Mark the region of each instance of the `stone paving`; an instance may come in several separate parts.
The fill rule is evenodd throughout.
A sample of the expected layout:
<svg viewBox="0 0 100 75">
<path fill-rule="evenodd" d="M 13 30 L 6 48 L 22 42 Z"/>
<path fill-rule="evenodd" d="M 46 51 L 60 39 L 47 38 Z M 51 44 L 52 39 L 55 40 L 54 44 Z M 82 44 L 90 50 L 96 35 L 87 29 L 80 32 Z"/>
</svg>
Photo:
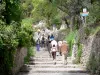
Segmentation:
<svg viewBox="0 0 100 75">
<path fill-rule="evenodd" d="M 57 58 L 56 62 L 57 62 L 55 66 L 54 63 L 52 59 L 52 57 L 50 57 L 48 51 L 45 50 L 47 49 L 41 49 L 41 51 L 37 52 L 36 50 L 36 54 L 35 57 L 32 57 L 30 62 L 28 66 L 30 68 L 29 72 L 22 71 L 17 74 L 20 75 L 90 75 L 86 73 L 85 67 L 80 64 L 73 64 L 71 63 L 71 59 L 69 56 L 67 60 L 68 62 L 68 64 L 67 65 L 63 65 L 61 60 L 61 56 L 57 56 Z"/>
</svg>

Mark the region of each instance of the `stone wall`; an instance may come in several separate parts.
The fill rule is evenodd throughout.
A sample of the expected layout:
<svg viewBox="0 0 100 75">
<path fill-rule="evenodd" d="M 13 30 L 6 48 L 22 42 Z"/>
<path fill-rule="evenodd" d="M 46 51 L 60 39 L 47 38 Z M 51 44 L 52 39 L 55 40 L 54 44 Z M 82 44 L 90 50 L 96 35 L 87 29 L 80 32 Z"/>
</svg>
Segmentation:
<svg viewBox="0 0 100 75">
<path fill-rule="evenodd" d="M 83 44 L 83 48 L 81 58 L 81 63 L 85 65 L 87 65 L 87 64 L 90 60 L 89 59 L 91 55 L 89 54 L 95 54 L 95 58 L 98 58 L 98 54 L 100 53 L 100 31 L 98 31 L 95 35 L 89 36 L 85 41 L 84 39 L 85 42 Z M 99 57 L 99 59 L 100 59 L 100 58 Z"/>
<path fill-rule="evenodd" d="M 100 75 L 100 30 L 99 30 L 94 37 L 94 38 L 91 48 L 92 46 L 91 51 L 88 64 L 87 67 L 87 68 L 91 73 L 93 75 Z"/>
<path fill-rule="evenodd" d="M 83 46 L 81 58 L 80 62 L 84 65 L 86 65 L 88 61 L 90 55 L 93 42 L 94 36 L 90 36 L 88 39 L 87 38 L 83 44 Z"/>
<path fill-rule="evenodd" d="M 20 48 L 22 49 L 17 49 L 16 53 L 14 57 L 14 68 L 13 66 L 12 71 L 13 75 L 15 75 L 20 69 L 23 65 L 24 63 L 24 57 L 27 56 L 27 48 Z"/>
</svg>

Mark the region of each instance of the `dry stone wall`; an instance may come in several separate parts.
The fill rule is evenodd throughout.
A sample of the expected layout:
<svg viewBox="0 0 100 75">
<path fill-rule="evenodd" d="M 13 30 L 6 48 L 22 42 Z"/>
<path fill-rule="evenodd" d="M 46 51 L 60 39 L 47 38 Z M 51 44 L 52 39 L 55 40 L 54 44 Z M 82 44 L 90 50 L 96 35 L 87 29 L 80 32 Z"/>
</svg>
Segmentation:
<svg viewBox="0 0 100 75">
<path fill-rule="evenodd" d="M 89 59 L 89 60 L 87 67 L 88 65 L 87 69 L 91 72 L 92 75 L 100 75 L 100 30 L 99 30 L 94 37 L 93 43 L 91 47 L 93 47 L 91 49 L 91 53 Z"/>
<path fill-rule="evenodd" d="M 95 35 L 89 36 L 85 41 L 84 39 L 85 43 L 84 41 L 83 46 L 81 58 L 81 63 L 85 65 L 86 66 L 88 64 L 90 60 L 89 60 L 93 54 L 95 56 L 95 60 L 98 59 L 100 59 L 100 31 L 98 31 Z M 95 61 L 99 63 L 100 61 L 99 60 Z M 90 66 L 95 66 L 93 65 L 92 65 Z M 92 60 L 91 59 L 91 61 L 92 61 Z M 100 64 L 99 65 L 100 67 Z"/>
<path fill-rule="evenodd" d="M 14 68 L 13 66 L 12 71 L 13 75 L 15 75 L 20 69 L 23 65 L 24 63 L 24 57 L 27 56 L 27 48 L 20 48 L 22 49 L 17 49 L 16 53 L 14 57 Z"/>
<path fill-rule="evenodd" d="M 86 41 L 85 39 L 85 44 L 84 42 L 82 52 L 81 59 L 82 60 L 80 60 L 82 64 L 86 66 L 87 63 L 90 55 L 93 42 L 93 40 L 94 36 L 90 36 Z"/>
</svg>

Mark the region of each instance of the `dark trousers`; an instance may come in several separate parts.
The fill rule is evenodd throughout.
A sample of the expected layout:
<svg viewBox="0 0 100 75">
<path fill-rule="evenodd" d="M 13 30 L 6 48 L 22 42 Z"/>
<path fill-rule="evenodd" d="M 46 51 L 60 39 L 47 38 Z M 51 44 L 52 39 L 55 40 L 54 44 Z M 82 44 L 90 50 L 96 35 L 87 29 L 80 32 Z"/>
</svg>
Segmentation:
<svg viewBox="0 0 100 75">
<path fill-rule="evenodd" d="M 40 49 L 40 45 L 38 44 L 35 46 L 37 47 L 37 51 L 41 50 Z"/>
<path fill-rule="evenodd" d="M 42 41 L 42 47 L 45 47 L 45 41 Z"/>
<path fill-rule="evenodd" d="M 52 52 L 53 61 L 55 58 L 56 60 L 56 52 Z"/>
</svg>

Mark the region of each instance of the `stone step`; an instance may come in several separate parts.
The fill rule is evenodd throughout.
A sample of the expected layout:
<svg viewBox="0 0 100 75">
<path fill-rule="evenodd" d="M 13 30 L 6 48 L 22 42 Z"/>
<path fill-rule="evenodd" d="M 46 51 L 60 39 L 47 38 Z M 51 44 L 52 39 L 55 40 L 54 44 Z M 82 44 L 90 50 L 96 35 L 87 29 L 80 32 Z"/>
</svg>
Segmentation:
<svg viewBox="0 0 100 75">
<path fill-rule="evenodd" d="M 31 69 L 29 73 L 54 73 L 65 72 L 78 73 L 86 73 L 87 71 L 83 68 L 32 68 L 32 71 Z"/>
<path fill-rule="evenodd" d="M 48 61 L 49 62 L 54 60 L 52 59 L 35 59 L 30 61 L 38 61 L 43 62 L 41 61 L 47 62 Z M 56 59 L 56 61 L 63 61 L 60 59 Z M 68 59 L 66 60 L 71 62 L 71 60 Z"/>
<path fill-rule="evenodd" d="M 53 58 L 35 58 L 32 60 L 41 61 L 53 61 Z M 56 58 L 57 61 L 62 61 L 62 58 Z M 70 61 L 72 59 L 66 59 Z"/>
<path fill-rule="evenodd" d="M 17 75 L 90 75 L 87 73 L 70 73 L 66 72 L 54 73 L 23 73 L 21 72 Z"/>
<path fill-rule="evenodd" d="M 30 63 L 53 63 L 53 60 L 33 60 L 35 61 L 30 61 Z M 62 63 L 62 60 L 58 60 L 60 59 L 56 60 L 57 63 Z M 67 60 L 68 63 L 72 63 L 72 61 L 71 60 Z"/>
<path fill-rule="evenodd" d="M 32 59 L 30 60 L 32 61 L 53 61 L 53 58 L 34 58 Z M 56 58 L 56 61 L 62 61 L 62 58 Z M 67 59 L 67 61 L 73 61 L 71 59 Z"/>
<path fill-rule="evenodd" d="M 30 61 L 29 64 L 36 64 L 34 65 L 39 64 L 54 64 L 54 62 L 52 61 L 48 61 L 50 62 L 46 61 L 40 61 L 42 62 L 38 61 Z M 56 64 L 63 64 L 63 62 L 61 61 L 57 61 Z M 67 61 L 68 64 L 73 62 L 71 61 Z"/>
<path fill-rule="evenodd" d="M 34 58 L 35 61 L 52 61 L 54 59 L 50 58 L 41 58 L 43 59 Z M 60 59 L 55 59 L 58 61 L 63 61 Z"/>
<path fill-rule="evenodd" d="M 78 64 L 66 64 L 68 65 L 59 64 L 53 65 L 55 64 L 47 64 L 43 65 L 28 65 L 32 68 L 86 68 L 80 64 L 76 65 Z"/>
<path fill-rule="evenodd" d="M 37 55 L 41 54 L 44 55 L 49 55 L 49 52 L 39 52 L 34 55 Z"/>
<path fill-rule="evenodd" d="M 37 56 L 33 57 L 33 59 L 52 59 L 52 57 L 48 56 Z M 56 56 L 57 59 L 62 59 L 62 56 Z M 67 57 L 67 59 L 71 59 L 71 57 Z"/>
</svg>

